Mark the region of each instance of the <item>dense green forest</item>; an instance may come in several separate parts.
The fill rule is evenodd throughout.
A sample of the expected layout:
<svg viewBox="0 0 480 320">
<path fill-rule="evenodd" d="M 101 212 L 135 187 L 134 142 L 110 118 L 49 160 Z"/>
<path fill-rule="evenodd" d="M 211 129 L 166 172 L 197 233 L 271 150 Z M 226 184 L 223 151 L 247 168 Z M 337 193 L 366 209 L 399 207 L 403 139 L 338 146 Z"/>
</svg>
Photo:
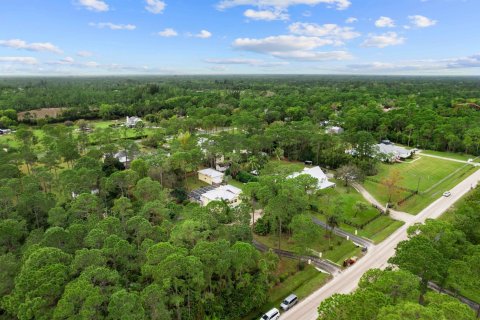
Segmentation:
<svg viewBox="0 0 480 320">
<path fill-rule="evenodd" d="M 314 190 L 318 182 L 305 176 L 287 178 L 307 161 L 332 171 L 345 192 L 352 193 L 350 184 L 377 173 L 380 160 L 375 154 L 375 145 L 384 138 L 412 147 L 480 155 L 480 83 L 475 78 L 420 78 L 314 77 L 286 77 L 52 78 L 0 79 L 0 128 L 14 131 L 0 135 L 0 319 L 242 319 L 258 312 L 268 301 L 270 292 L 289 275 L 281 271 L 282 261 L 271 250 L 261 254 L 252 243 L 254 236 L 276 236 L 280 248 L 282 236 L 294 239 L 296 253 L 306 254 L 309 244 L 319 239 L 329 251 L 343 243 L 330 232 L 321 233 L 309 215 L 313 212 L 324 214 L 331 229 L 346 220 L 342 195 Z M 430 319 L 471 319 L 471 311 L 454 300 L 425 291 L 429 281 L 463 294 L 478 295 L 479 193 L 474 193 L 448 221 L 432 221 L 409 229 L 411 240 L 400 244 L 392 261 L 402 271 L 372 272 L 364 278 L 357 294 L 335 297 L 353 308 L 366 303 L 376 306 L 360 317 L 356 310 L 343 309 L 332 299 L 322 304 L 336 313 L 321 313 L 320 319 L 402 319 L 402 311 L 434 315 Z M 197 169 L 227 164 L 226 180 L 242 188 L 241 204 L 232 208 L 224 201 L 214 201 L 203 207 L 188 198 L 188 193 L 198 187 Z M 385 215 L 356 200 L 355 209 L 347 208 L 355 219 L 368 211 L 389 220 Z M 39 108 L 64 108 L 58 117 L 33 116 Z M 140 116 L 145 121 L 131 128 L 123 124 L 126 116 Z M 390 283 L 401 282 L 399 292 L 386 292 Z M 257 209 L 265 214 L 255 225 L 250 224 Z M 334 125 L 346 130 L 338 135 L 327 131 Z M 422 264 L 416 262 L 421 250 L 426 252 Z M 121 151 L 128 160 L 122 163 L 116 155 Z M 318 209 L 318 198 L 327 206 Z M 298 260 L 298 271 L 306 266 Z M 388 318 L 383 313 L 399 314 Z M 355 148 L 354 154 L 345 151 Z"/>
<path fill-rule="evenodd" d="M 21 111 L 43 108 L 66 108 L 64 115 L 55 121 L 99 118 L 110 119 L 130 115 L 148 116 L 148 120 L 160 123 L 173 117 L 189 117 L 180 126 L 190 128 L 197 126 L 209 128 L 237 125 L 250 126 L 257 129 L 278 121 L 296 121 L 307 120 L 314 123 L 327 120 L 337 121 L 349 132 L 365 131 L 374 135 L 376 139 L 386 138 L 401 143 L 430 149 L 472 153 L 478 154 L 480 147 L 479 111 L 480 105 L 479 97 L 480 85 L 477 78 L 351 77 L 288 76 L 282 77 L 238 77 L 176 77 L 154 78 L 25 78 L 0 79 L 0 108 Z M 7 118 L 2 118 L 4 123 L 9 122 Z M 36 121 L 28 117 L 28 121 Z"/>
</svg>

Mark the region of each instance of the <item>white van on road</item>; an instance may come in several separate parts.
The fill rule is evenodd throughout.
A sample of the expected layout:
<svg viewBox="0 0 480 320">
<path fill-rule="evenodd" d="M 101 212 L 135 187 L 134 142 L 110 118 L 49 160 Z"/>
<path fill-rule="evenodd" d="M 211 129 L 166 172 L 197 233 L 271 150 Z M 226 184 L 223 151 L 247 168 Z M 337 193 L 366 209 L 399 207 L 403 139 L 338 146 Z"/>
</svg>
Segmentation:
<svg viewBox="0 0 480 320">
<path fill-rule="evenodd" d="M 280 315 L 280 313 L 278 309 L 274 308 L 270 310 L 261 317 L 260 320 L 275 320 L 279 319 Z"/>
</svg>

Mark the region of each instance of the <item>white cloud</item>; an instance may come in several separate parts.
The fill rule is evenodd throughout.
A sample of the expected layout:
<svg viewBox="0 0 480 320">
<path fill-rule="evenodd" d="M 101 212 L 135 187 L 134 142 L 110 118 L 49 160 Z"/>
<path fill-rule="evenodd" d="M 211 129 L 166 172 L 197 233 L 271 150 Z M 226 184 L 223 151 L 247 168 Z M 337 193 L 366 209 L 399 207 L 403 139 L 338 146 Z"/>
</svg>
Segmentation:
<svg viewBox="0 0 480 320">
<path fill-rule="evenodd" d="M 350 17 L 346 19 L 345 22 L 346 23 L 350 24 L 358 22 L 358 19 L 354 17 Z"/>
<path fill-rule="evenodd" d="M 224 0 L 217 4 L 217 9 L 222 10 L 238 6 L 254 6 L 260 8 L 264 8 L 268 7 L 272 8 L 286 9 L 291 6 L 300 5 L 307 5 L 314 6 L 320 4 L 326 4 L 330 6 L 335 6 L 339 10 L 343 10 L 348 8 L 351 4 L 350 0 Z"/>
<path fill-rule="evenodd" d="M 408 17 L 411 23 L 416 27 L 420 28 L 424 28 L 433 26 L 437 24 L 437 21 L 426 17 L 421 15 L 414 15 Z"/>
<path fill-rule="evenodd" d="M 290 63 L 283 61 L 267 61 L 255 59 L 235 58 L 230 58 L 226 59 L 207 59 L 204 61 L 211 64 L 224 65 L 245 65 L 265 67 L 272 67 L 288 65 Z"/>
<path fill-rule="evenodd" d="M 289 15 L 283 11 L 279 10 L 257 10 L 249 9 L 244 12 L 244 16 L 250 19 L 255 20 L 263 20 L 267 21 L 280 20 L 287 20 L 289 19 Z"/>
<path fill-rule="evenodd" d="M 356 64 L 348 65 L 347 68 L 354 71 L 379 72 L 391 72 L 414 71 L 438 71 L 443 72 L 454 69 L 463 69 L 480 68 L 480 53 L 465 57 L 444 59 L 417 60 L 394 62 L 375 62 Z"/>
<path fill-rule="evenodd" d="M 100 29 L 109 28 L 107 29 L 116 30 L 135 30 L 136 28 L 136 26 L 131 24 L 116 24 L 108 22 L 92 23 L 94 22 L 88 24 L 90 25 L 90 26 L 99 28 Z"/>
<path fill-rule="evenodd" d="M 38 64 L 38 62 L 36 58 L 32 57 L 1 57 L 0 55 L 0 63 L 11 63 L 29 65 L 34 65 Z"/>
<path fill-rule="evenodd" d="M 382 16 L 377 20 L 375 22 L 375 26 L 381 28 L 386 28 L 386 27 L 390 28 L 395 27 L 395 23 L 393 19 L 389 17 Z"/>
<path fill-rule="evenodd" d="M 26 41 L 18 39 L 11 39 L 9 40 L 0 40 L 0 46 L 2 46 L 15 49 L 21 49 L 30 51 L 43 52 L 51 52 L 59 54 L 63 53 L 62 52 L 59 48 L 51 43 L 47 42 L 41 43 L 27 43 Z"/>
<path fill-rule="evenodd" d="M 212 35 L 212 33 L 206 30 L 202 30 L 197 34 L 193 35 L 193 37 L 204 39 L 210 38 Z"/>
<path fill-rule="evenodd" d="M 367 39 L 363 42 L 362 46 L 365 47 L 371 47 L 384 48 L 389 46 L 393 46 L 400 45 L 404 43 L 406 39 L 405 38 L 400 36 L 395 32 L 388 32 L 380 35 L 370 34 Z"/>
<path fill-rule="evenodd" d="M 71 57 L 66 57 L 62 59 L 61 58 L 60 63 L 65 64 L 71 64 L 75 63 L 75 60 Z"/>
<path fill-rule="evenodd" d="M 360 33 L 356 32 L 353 28 L 349 27 L 342 27 L 335 24 L 328 24 L 320 25 L 312 23 L 302 23 L 298 22 L 290 25 L 288 30 L 293 34 L 314 37 L 321 37 L 332 40 L 334 45 L 342 45 L 344 40 L 350 40 L 360 36 Z"/>
<path fill-rule="evenodd" d="M 84 57 L 89 57 L 93 56 L 93 52 L 82 50 L 77 52 L 77 56 Z"/>
<path fill-rule="evenodd" d="M 222 65 L 215 65 L 217 66 L 213 66 L 209 68 L 208 69 L 215 72 L 224 72 L 228 70 L 228 68 L 226 66 Z"/>
<path fill-rule="evenodd" d="M 309 61 L 334 60 L 344 60 L 351 57 L 346 51 L 320 52 L 315 51 L 316 48 L 334 44 L 333 40 L 316 37 L 312 37 L 289 35 L 281 35 L 279 36 L 273 36 L 261 39 L 245 38 L 239 38 L 234 41 L 233 47 L 237 49 L 259 53 L 270 55 L 278 58 L 298 60 Z"/>
<path fill-rule="evenodd" d="M 109 11 L 109 5 L 105 2 L 101 0 L 78 0 L 78 4 L 82 6 L 91 11 L 102 12 Z"/>
<path fill-rule="evenodd" d="M 147 5 L 145 7 L 146 10 L 154 14 L 161 14 L 165 10 L 166 4 L 164 1 L 158 0 L 146 0 Z"/>
<path fill-rule="evenodd" d="M 160 32 L 158 32 L 158 34 L 159 36 L 164 37 L 176 37 L 178 35 L 177 31 L 171 28 L 167 28 Z"/>
<path fill-rule="evenodd" d="M 459 68 L 467 68 L 480 67 L 480 53 L 476 54 L 466 57 L 451 59 L 447 60 L 447 67 L 450 68 L 454 69 Z"/>
</svg>

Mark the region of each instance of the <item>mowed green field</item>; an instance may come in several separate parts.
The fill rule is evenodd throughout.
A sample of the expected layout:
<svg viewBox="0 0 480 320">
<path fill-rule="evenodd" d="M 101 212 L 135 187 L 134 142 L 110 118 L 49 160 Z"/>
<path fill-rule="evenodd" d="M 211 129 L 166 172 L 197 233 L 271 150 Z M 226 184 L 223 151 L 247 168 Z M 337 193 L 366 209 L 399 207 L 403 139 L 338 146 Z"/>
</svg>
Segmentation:
<svg viewBox="0 0 480 320">
<path fill-rule="evenodd" d="M 400 171 L 401 180 L 397 185 L 401 187 L 416 190 L 418 185 L 420 194 L 412 198 L 401 205 L 396 207 L 396 209 L 410 213 L 417 214 L 435 200 L 442 196 L 442 193 L 452 188 L 479 168 L 471 165 L 440 159 L 428 157 L 419 155 L 417 159 L 408 163 L 388 164 L 381 164 L 379 167 L 379 172 L 373 179 L 380 181 L 388 177 L 396 170 Z M 388 196 L 386 188 L 381 184 L 370 180 L 366 180 L 364 186 L 376 199 L 382 203 L 388 202 Z M 408 191 L 399 190 L 393 197 L 393 201 L 397 202 L 410 194 Z"/>
<path fill-rule="evenodd" d="M 374 208 L 352 187 L 345 187 L 342 181 L 332 180 L 337 183 L 337 187 L 323 191 L 323 195 L 319 196 L 316 204 L 325 214 L 313 214 L 322 221 L 326 221 L 326 214 L 332 213 L 335 206 L 340 204 L 342 209 L 342 218 L 354 224 L 361 225 L 366 223 L 379 214 L 378 210 Z M 367 224 L 363 229 L 357 229 L 358 235 L 368 238 L 378 243 L 382 241 L 402 225 L 402 222 L 394 220 L 387 216 L 382 216 Z M 356 228 L 341 222 L 340 227 L 349 232 L 354 233 Z M 366 211 L 357 212 L 355 205 L 359 202 L 365 203 Z"/>
</svg>

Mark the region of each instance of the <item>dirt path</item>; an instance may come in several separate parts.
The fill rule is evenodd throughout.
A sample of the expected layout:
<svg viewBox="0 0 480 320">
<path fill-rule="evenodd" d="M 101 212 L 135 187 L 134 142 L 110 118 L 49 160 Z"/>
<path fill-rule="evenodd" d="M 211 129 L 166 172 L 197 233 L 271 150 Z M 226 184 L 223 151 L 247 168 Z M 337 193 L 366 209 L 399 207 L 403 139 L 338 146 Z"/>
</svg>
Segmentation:
<svg viewBox="0 0 480 320">
<path fill-rule="evenodd" d="M 383 205 L 374 198 L 362 185 L 354 183 L 356 184 L 351 185 L 363 196 L 365 200 L 374 205 L 380 208 L 385 208 L 385 205 Z M 414 216 L 408 213 L 394 210 L 390 209 L 390 214 L 389 214 L 393 219 L 405 222 L 407 222 L 411 221 L 414 217 Z"/>
</svg>

